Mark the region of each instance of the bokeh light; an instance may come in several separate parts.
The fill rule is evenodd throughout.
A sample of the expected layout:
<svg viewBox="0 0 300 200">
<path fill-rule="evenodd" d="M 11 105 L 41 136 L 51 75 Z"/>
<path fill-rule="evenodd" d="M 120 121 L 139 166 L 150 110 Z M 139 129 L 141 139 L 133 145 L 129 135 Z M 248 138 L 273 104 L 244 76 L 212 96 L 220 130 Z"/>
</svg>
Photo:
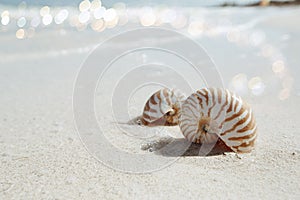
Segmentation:
<svg viewBox="0 0 300 200">
<path fill-rule="evenodd" d="M 204 30 L 204 23 L 201 19 L 200 21 L 195 21 L 191 22 L 188 28 L 189 35 L 190 33 L 193 36 L 198 36 L 202 34 Z"/>
<path fill-rule="evenodd" d="M 64 10 L 59 11 L 57 15 L 55 16 L 54 20 L 56 24 L 61 24 L 68 18 L 69 14 L 69 13 L 66 9 L 62 9 Z"/>
<path fill-rule="evenodd" d="M 30 24 L 32 27 L 36 27 L 39 26 L 40 22 L 41 24 L 41 20 L 39 16 L 35 16 L 37 17 L 33 17 L 30 23 Z"/>
<path fill-rule="evenodd" d="M 91 4 L 89 0 L 85 0 L 83 1 L 79 4 L 79 8 L 80 12 L 88 11 L 90 9 L 91 5 Z"/>
<path fill-rule="evenodd" d="M 123 13 L 119 14 L 119 23 L 117 23 L 121 26 L 122 26 L 128 23 L 128 20 L 129 22 L 128 16 L 126 12 L 121 12 Z"/>
<path fill-rule="evenodd" d="M 176 17 L 176 19 L 172 21 L 171 25 L 175 28 L 177 29 L 181 29 L 185 27 L 187 23 L 187 18 L 182 14 L 178 14 Z"/>
<path fill-rule="evenodd" d="M 25 37 L 25 33 L 24 29 L 18 29 L 16 32 L 16 38 L 19 39 L 23 39 Z"/>
<path fill-rule="evenodd" d="M 98 19 L 100 20 L 96 20 L 91 23 L 91 26 L 94 31 L 100 32 L 104 30 L 105 28 L 105 23 L 103 19 Z"/>
<path fill-rule="evenodd" d="M 4 16 L 9 16 L 9 14 L 10 14 L 8 10 L 4 10 L 1 14 L 2 19 Z"/>
<path fill-rule="evenodd" d="M 27 21 L 26 21 L 25 17 L 20 17 L 17 21 L 17 25 L 20 29 L 21 28 L 25 26 Z"/>
<path fill-rule="evenodd" d="M 256 76 L 256 77 L 251 78 L 248 83 L 248 86 L 252 93 L 252 94 L 257 96 L 263 94 L 263 93 L 265 89 L 265 85 L 260 77 Z"/>
<path fill-rule="evenodd" d="M 154 25 L 155 21 L 156 21 L 156 17 L 154 13 L 152 8 L 150 7 L 145 7 L 141 9 L 140 16 L 140 23 L 144 26 L 150 26 Z"/>
<path fill-rule="evenodd" d="M 117 16 L 113 19 L 115 20 L 105 22 L 106 28 L 114 28 L 118 23 L 118 19 L 119 19 Z"/>
<path fill-rule="evenodd" d="M 35 29 L 32 27 L 31 27 L 27 29 L 26 34 L 27 38 L 32 38 L 35 34 Z"/>
<path fill-rule="evenodd" d="M 47 6 L 45 6 L 40 9 L 40 14 L 42 17 L 48 15 L 50 12 L 50 8 Z"/>
<path fill-rule="evenodd" d="M 105 22 L 109 22 L 115 20 L 116 16 L 117 18 L 117 14 L 115 10 L 116 9 L 111 8 L 109 9 L 107 9 L 104 13 L 103 17 Z"/>
<path fill-rule="evenodd" d="M 93 0 L 91 3 L 90 10 L 93 11 L 101 7 L 102 4 L 100 0 Z"/>
<path fill-rule="evenodd" d="M 163 10 L 161 14 L 161 18 L 163 23 L 172 23 L 176 18 L 176 12 L 174 10 L 170 9 L 167 9 Z"/>
<path fill-rule="evenodd" d="M 1 24 L 4 25 L 4 26 L 9 24 L 10 20 L 9 16 L 3 16 L 1 20 Z"/>
<path fill-rule="evenodd" d="M 10 20 L 9 11 L 6 10 L 2 12 L 1 15 L 1 24 L 5 26 L 9 24 Z"/>
<path fill-rule="evenodd" d="M 248 80 L 247 75 L 243 73 L 238 73 L 240 74 L 235 75 L 232 79 L 229 85 L 229 89 L 234 92 L 242 96 L 248 93 Z"/>
<path fill-rule="evenodd" d="M 99 19 L 103 18 L 104 14 L 106 10 L 104 7 L 100 7 L 96 9 L 95 9 L 93 14 L 95 19 Z"/>
<path fill-rule="evenodd" d="M 42 21 L 45 26 L 50 25 L 52 23 L 53 19 L 52 15 L 48 14 L 47 14 L 43 16 Z"/>
<path fill-rule="evenodd" d="M 284 62 L 282 60 L 278 60 L 274 62 L 272 66 L 272 68 L 273 72 L 277 74 L 283 72 L 283 71 L 285 68 Z"/>
<path fill-rule="evenodd" d="M 84 11 L 80 13 L 78 17 L 79 22 L 83 24 L 87 23 L 89 21 L 90 17 L 90 12 L 88 11 Z"/>
</svg>

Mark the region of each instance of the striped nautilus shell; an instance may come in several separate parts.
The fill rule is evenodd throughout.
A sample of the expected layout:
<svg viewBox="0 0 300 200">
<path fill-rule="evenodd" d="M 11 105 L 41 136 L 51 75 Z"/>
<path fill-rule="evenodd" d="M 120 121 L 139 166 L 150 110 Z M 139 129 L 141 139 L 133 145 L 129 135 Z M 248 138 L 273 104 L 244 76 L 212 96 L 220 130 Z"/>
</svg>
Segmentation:
<svg viewBox="0 0 300 200">
<path fill-rule="evenodd" d="M 198 143 L 215 143 L 219 138 L 232 150 L 239 153 L 250 152 L 254 147 L 256 136 L 256 131 L 257 129 L 255 120 L 251 108 L 239 97 L 225 89 L 213 88 L 203 88 L 194 93 L 187 98 L 182 105 L 180 121 L 180 128 L 185 138 L 191 142 Z"/>
<path fill-rule="evenodd" d="M 171 126 L 178 125 L 179 123 L 179 115 L 182 102 L 185 100 L 185 96 L 178 90 L 171 90 L 167 88 L 165 88 L 156 92 L 149 98 L 144 107 L 143 113 L 141 119 L 141 121 L 143 125 L 152 126 L 162 125 Z"/>
</svg>

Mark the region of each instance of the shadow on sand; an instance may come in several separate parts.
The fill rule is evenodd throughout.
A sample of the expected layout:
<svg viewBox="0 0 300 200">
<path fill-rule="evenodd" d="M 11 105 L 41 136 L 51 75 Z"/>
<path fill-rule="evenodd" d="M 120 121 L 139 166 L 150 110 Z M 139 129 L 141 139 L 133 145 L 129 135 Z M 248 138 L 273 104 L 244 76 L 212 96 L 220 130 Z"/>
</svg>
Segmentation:
<svg viewBox="0 0 300 200">
<path fill-rule="evenodd" d="M 188 142 L 186 139 L 182 138 L 174 138 L 168 137 L 170 138 L 162 138 L 158 140 L 150 142 L 142 146 L 143 151 L 144 150 L 148 150 L 155 153 L 156 154 L 168 157 L 177 157 L 184 156 L 182 157 L 193 156 L 202 156 L 200 157 L 209 156 L 215 156 L 224 154 L 226 152 L 232 152 L 232 150 L 224 144 L 224 142 L 220 140 L 215 144 L 197 144 Z"/>
<path fill-rule="evenodd" d="M 215 144 L 200 144 L 192 143 L 183 138 L 179 138 L 165 137 L 167 138 L 162 138 L 148 143 L 141 146 L 142 150 L 148 150 L 155 153 L 156 154 L 168 157 L 175 157 L 184 156 L 182 157 L 191 156 L 199 156 L 203 157 L 208 156 L 215 156 L 224 154 L 226 152 L 232 152 L 232 150 L 227 146 L 225 144 L 222 140 L 219 139 Z M 123 124 L 132 125 L 140 125 L 140 120 L 141 116 L 132 119 L 126 123 Z"/>
</svg>

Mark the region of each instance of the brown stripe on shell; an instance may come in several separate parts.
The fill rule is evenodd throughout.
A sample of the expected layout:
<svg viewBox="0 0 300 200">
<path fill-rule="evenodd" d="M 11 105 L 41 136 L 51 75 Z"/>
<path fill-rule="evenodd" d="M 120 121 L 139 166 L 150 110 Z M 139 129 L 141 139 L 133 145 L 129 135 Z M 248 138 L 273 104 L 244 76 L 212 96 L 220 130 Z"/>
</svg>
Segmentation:
<svg viewBox="0 0 300 200">
<path fill-rule="evenodd" d="M 205 97 L 206 101 L 206 105 L 208 105 L 208 100 L 209 102 L 208 96 L 208 92 L 205 88 L 199 91 L 197 92 L 204 97 Z M 204 94 L 202 92 L 203 90 Z"/>
<path fill-rule="evenodd" d="M 211 100 L 213 103 L 211 107 L 209 108 L 208 113 L 209 118 L 211 115 L 211 111 L 216 104 L 215 97 L 215 95 L 213 89 L 210 89 L 211 93 L 212 100 Z"/>
<path fill-rule="evenodd" d="M 223 111 L 224 109 L 228 104 L 228 96 L 226 91 L 225 100 L 225 101 L 217 115 L 214 119 L 214 120 L 218 119 L 222 112 L 225 112 Z M 221 104 L 221 101 L 220 102 Z"/>
<path fill-rule="evenodd" d="M 252 119 L 251 120 L 244 128 L 237 130 L 238 133 L 242 133 L 248 130 L 252 130 L 255 126 L 256 123 L 255 122 L 253 114 L 251 114 Z"/>
<path fill-rule="evenodd" d="M 227 130 L 219 135 L 221 135 L 221 136 L 225 135 L 229 132 L 235 131 L 237 127 L 244 123 L 245 121 L 246 123 L 246 119 L 247 120 L 249 116 L 249 111 L 246 116 L 240 120 L 231 127 L 231 129 Z"/>
<path fill-rule="evenodd" d="M 239 136 L 233 137 L 228 138 L 228 140 L 237 141 L 248 139 L 250 139 L 256 135 L 256 130 L 254 130 L 252 134 L 247 135 L 243 136 Z"/>
<path fill-rule="evenodd" d="M 150 98 L 150 103 L 154 105 L 158 104 L 157 103 L 155 100 L 155 95 L 152 95 Z M 149 102 L 148 101 L 148 103 L 149 103 Z"/>
</svg>

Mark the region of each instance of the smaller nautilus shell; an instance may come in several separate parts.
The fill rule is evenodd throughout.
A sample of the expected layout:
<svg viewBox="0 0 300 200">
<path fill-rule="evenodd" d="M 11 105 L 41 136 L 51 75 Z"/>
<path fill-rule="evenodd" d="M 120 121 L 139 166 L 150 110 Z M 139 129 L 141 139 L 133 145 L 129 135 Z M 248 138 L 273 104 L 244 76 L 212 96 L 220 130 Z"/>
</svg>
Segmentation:
<svg viewBox="0 0 300 200">
<path fill-rule="evenodd" d="M 180 128 L 185 138 L 191 142 L 198 143 L 216 143 L 220 138 L 232 151 L 240 153 L 249 152 L 253 149 L 256 138 L 256 133 L 257 127 L 251 108 L 239 97 L 225 89 L 213 88 L 203 88 L 194 93 L 187 98 L 182 105 L 180 121 Z"/>
<path fill-rule="evenodd" d="M 141 122 L 143 125 L 150 126 L 156 126 L 160 125 L 171 126 L 178 125 L 179 123 L 179 118 L 181 106 L 182 102 L 185 100 L 185 96 L 178 90 L 171 90 L 167 88 L 165 88 L 156 92 L 149 98 L 144 107 L 143 113 L 141 118 Z"/>
</svg>

